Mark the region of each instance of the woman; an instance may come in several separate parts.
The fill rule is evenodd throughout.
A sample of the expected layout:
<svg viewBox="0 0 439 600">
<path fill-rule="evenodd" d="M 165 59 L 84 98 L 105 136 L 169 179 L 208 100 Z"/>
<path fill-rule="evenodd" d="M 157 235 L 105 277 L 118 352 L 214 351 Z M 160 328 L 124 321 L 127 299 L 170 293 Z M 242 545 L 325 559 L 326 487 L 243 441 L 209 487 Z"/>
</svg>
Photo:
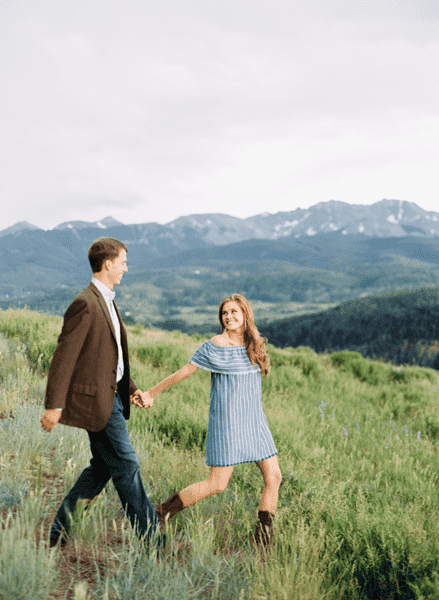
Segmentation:
<svg viewBox="0 0 439 600">
<path fill-rule="evenodd" d="M 155 508 L 162 524 L 183 509 L 209 496 L 223 492 L 226 488 L 235 465 L 254 461 L 262 472 L 264 487 L 258 513 L 258 520 L 254 537 L 257 544 L 267 546 L 273 539 L 273 518 L 277 505 L 281 474 L 277 459 L 277 452 L 261 404 L 261 372 L 267 377 L 269 370 L 265 346 L 254 323 L 252 311 L 247 300 L 239 294 L 233 294 L 221 302 L 218 315 L 221 326 L 221 334 L 204 343 L 195 353 L 187 365 L 148 391 L 153 400 L 159 393 L 193 374 L 199 368 L 211 371 L 211 387 L 209 420 L 206 446 L 207 464 L 212 468 L 208 480 L 193 484 L 172 496 Z"/>
</svg>

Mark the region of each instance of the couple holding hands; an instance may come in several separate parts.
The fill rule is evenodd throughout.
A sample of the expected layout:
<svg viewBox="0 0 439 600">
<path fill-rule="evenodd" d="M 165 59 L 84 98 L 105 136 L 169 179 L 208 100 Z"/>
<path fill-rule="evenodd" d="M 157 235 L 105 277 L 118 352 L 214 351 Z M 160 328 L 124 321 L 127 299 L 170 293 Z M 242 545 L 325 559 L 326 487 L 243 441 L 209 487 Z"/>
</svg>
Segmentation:
<svg viewBox="0 0 439 600">
<path fill-rule="evenodd" d="M 264 485 L 254 537 L 256 544 L 267 547 L 273 540 L 273 517 L 276 509 L 281 478 L 276 449 L 261 404 L 261 374 L 268 375 L 269 367 L 264 343 L 256 328 L 250 306 L 243 296 L 235 294 L 222 301 L 219 308 L 220 334 L 202 344 L 185 366 L 145 393 L 139 390 L 130 376 L 127 335 L 114 300 L 113 286 L 119 284 L 127 268 L 126 245 L 113 238 L 99 238 L 89 249 L 88 255 L 93 274 L 92 282 L 73 301 L 66 311 L 62 328 L 49 370 L 45 401 L 46 410 L 41 420 L 43 429 L 50 431 L 59 423 L 85 429 L 89 437 L 92 458 L 64 499 L 56 515 L 50 531 L 50 546 L 65 545 L 68 538 L 72 514 L 79 499 L 93 499 L 112 480 L 124 509 L 138 536 L 144 538 L 149 546 L 152 535 L 157 532 L 159 548 L 165 545 L 164 523 L 185 508 L 207 497 L 225 491 L 235 465 L 254 461 L 262 473 Z M 126 422 L 130 415 L 130 403 L 143 408 L 152 407 L 154 400 L 159 393 L 192 375 L 199 368 L 211 371 L 210 409 L 206 447 L 206 464 L 212 468 L 208 479 L 188 486 L 154 508 L 146 495 L 141 476 L 139 463 L 129 437 Z"/>
</svg>

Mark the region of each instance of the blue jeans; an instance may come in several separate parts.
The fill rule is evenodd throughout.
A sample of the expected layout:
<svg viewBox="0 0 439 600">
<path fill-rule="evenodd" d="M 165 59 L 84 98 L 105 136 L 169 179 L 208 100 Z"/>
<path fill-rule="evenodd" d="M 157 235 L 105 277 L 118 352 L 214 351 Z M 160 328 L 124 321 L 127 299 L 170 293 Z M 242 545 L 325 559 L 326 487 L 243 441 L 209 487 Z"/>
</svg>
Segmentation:
<svg viewBox="0 0 439 600">
<path fill-rule="evenodd" d="M 72 488 L 68 493 L 57 513 L 50 531 L 51 538 L 57 539 L 63 530 L 69 532 L 70 522 L 70 514 L 72 514 L 79 499 L 92 499 L 100 493 L 110 479 L 112 479 L 124 510 L 139 537 L 146 535 L 148 541 L 161 523 L 153 507 L 146 494 L 141 477 L 139 463 L 130 440 L 125 419 L 123 415 L 123 405 L 118 392 L 116 392 L 111 416 L 105 428 L 98 432 L 87 432 L 89 437 L 92 456 L 89 466 L 85 468 Z M 160 545 L 164 545 L 166 537 L 162 534 L 160 540 Z"/>
</svg>

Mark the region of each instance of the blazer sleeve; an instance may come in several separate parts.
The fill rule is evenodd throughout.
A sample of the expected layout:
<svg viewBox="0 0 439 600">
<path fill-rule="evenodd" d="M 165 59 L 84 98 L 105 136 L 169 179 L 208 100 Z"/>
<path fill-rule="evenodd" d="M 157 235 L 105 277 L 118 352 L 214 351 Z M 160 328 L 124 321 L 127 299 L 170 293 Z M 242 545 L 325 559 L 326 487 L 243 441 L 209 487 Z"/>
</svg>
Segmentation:
<svg viewBox="0 0 439 600">
<path fill-rule="evenodd" d="M 138 387 L 135 383 L 131 377 L 130 376 L 129 385 L 129 392 L 130 396 L 134 394 L 139 388 Z"/>
<path fill-rule="evenodd" d="M 67 395 L 71 379 L 80 353 L 85 341 L 90 328 L 90 311 L 86 301 L 82 298 L 76 298 L 66 311 L 62 329 L 49 369 L 45 400 L 45 409 L 65 408 Z"/>
</svg>

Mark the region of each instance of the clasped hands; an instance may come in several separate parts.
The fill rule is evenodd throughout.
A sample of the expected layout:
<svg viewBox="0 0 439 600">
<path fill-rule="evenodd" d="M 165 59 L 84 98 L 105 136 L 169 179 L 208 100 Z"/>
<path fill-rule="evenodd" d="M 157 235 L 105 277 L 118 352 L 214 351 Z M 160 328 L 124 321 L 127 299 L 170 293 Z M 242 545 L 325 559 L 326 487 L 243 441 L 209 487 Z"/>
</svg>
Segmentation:
<svg viewBox="0 0 439 600">
<path fill-rule="evenodd" d="M 153 406 L 154 399 L 149 391 L 145 392 L 141 392 L 140 390 L 136 390 L 132 396 L 130 396 L 130 402 L 141 408 L 149 408 Z"/>
</svg>

